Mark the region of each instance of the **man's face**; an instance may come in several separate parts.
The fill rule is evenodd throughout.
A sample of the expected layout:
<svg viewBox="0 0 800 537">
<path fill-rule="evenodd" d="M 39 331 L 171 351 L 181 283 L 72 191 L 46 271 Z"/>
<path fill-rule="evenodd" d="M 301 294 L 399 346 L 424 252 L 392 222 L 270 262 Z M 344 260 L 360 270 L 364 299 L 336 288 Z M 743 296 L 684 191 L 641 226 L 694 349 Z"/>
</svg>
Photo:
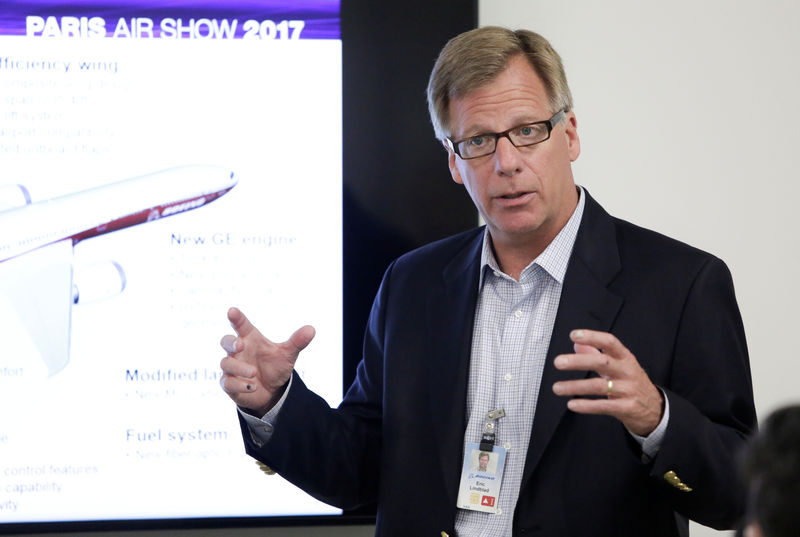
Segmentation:
<svg viewBox="0 0 800 537">
<path fill-rule="evenodd" d="M 489 456 L 487 455 L 481 455 L 479 459 L 479 469 L 482 470 L 486 470 L 488 465 L 489 460 Z"/>
<path fill-rule="evenodd" d="M 503 246 L 544 248 L 557 234 L 572 214 L 578 202 L 570 164 L 578 157 L 580 150 L 574 113 L 568 111 L 564 120 L 554 127 L 549 140 L 532 146 L 516 148 L 507 138 L 498 138 L 496 153 L 464 161 L 449 149 L 449 165 L 454 181 L 464 185 L 487 225 L 496 248 Z M 520 55 L 511 58 L 506 69 L 493 81 L 459 99 L 452 100 L 448 109 L 452 128 L 451 139 L 458 140 L 484 133 L 501 132 L 516 126 L 549 119 L 557 110 L 550 110 L 547 93 L 539 77 L 524 57 Z"/>
</svg>

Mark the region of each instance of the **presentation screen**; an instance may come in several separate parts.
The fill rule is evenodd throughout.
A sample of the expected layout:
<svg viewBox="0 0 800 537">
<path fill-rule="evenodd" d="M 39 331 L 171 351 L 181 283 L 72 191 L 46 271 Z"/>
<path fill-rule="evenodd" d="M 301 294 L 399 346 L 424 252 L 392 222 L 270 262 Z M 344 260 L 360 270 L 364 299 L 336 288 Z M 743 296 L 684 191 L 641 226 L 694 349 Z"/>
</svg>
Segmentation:
<svg viewBox="0 0 800 537">
<path fill-rule="evenodd" d="M 234 403 L 219 388 L 220 337 L 232 331 L 225 314 L 230 306 L 239 306 L 270 339 L 282 341 L 303 324 L 313 324 L 318 334 L 296 365 L 306 382 L 334 406 L 342 397 L 342 155 L 341 54 L 339 2 L 327 0 L 31 1 L 12 1 L 0 5 L 0 525 L 22 523 L 197 518 L 332 515 L 341 512 L 315 500 L 276 476 L 266 476 L 244 452 Z"/>
</svg>

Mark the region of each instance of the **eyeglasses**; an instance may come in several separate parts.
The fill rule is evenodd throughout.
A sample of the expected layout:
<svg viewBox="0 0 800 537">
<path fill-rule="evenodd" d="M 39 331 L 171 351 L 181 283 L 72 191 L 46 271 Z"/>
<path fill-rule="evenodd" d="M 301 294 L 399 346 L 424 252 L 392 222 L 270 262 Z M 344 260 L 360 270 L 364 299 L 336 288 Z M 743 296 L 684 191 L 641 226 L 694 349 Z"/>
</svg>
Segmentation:
<svg viewBox="0 0 800 537">
<path fill-rule="evenodd" d="M 505 137 L 516 147 L 523 147 L 535 145 L 548 140 L 554 127 L 564 118 L 565 111 L 561 110 L 552 116 L 549 120 L 520 125 L 499 133 L 484 133 L 457 141 L 447 138 L 448 145 L 459 157 L 465 160 L 472 159 L 493 154 L 496 150 L 499 138 Z"/>
</svg>

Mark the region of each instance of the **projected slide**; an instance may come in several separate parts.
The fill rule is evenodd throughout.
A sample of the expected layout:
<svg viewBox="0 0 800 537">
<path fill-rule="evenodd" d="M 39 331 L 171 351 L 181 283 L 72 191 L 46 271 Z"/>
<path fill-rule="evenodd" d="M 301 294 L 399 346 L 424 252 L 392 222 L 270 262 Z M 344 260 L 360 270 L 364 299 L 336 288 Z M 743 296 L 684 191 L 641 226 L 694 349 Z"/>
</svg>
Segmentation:
<svg viewBox="0 0 800 537">
<path fill-rule="evenodd" d="M 180 1 L 167 3 L 151 0 L 62 2 L 13 0 L 0 5 L 0 523 L 337 514 L 337 510 L 312 499 L 277 476 L 265 476 L 243 450 L 234 405 L 219 388 L 220 336 L 231 331 L 225 316 L 228 306 L 238 305 L 270 337 L 283 341 L 301 324 L 314 324 L 318 336 L 298 361 L 298 371 L 334 406 L 341 398 L 342 297 L 341 250 L 341 50 L 338 1 Z"/>
</svg>

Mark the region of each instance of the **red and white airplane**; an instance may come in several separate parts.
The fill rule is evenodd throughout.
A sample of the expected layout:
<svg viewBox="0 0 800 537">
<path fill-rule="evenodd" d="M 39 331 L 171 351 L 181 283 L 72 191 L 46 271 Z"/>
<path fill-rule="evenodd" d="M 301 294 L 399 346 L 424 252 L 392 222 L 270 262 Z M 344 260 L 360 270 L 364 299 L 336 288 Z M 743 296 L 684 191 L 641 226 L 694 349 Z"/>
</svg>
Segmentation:
<svg viewBox="0 0 800 537">
<path fill-rule="evenodd" d="M 83 240 L 129 227 L 200 208 L 228 193 L 239 181 L 230 169 L 212 166 L 182 166 L 128 179 L 51 199 L 32 202 L 27 189 L 19 184 L 0 187 L 0 292 L 9 301 L 40 352 L 50 376 L 65 368 L 69 360 L 72 306 L 84 300 L 73 280 L 72 258 L 74 245 Z M 125 288 L 125 273 L 117 263 L 109 261 L 115 291 L 120 292 Z"/>
</svg>

